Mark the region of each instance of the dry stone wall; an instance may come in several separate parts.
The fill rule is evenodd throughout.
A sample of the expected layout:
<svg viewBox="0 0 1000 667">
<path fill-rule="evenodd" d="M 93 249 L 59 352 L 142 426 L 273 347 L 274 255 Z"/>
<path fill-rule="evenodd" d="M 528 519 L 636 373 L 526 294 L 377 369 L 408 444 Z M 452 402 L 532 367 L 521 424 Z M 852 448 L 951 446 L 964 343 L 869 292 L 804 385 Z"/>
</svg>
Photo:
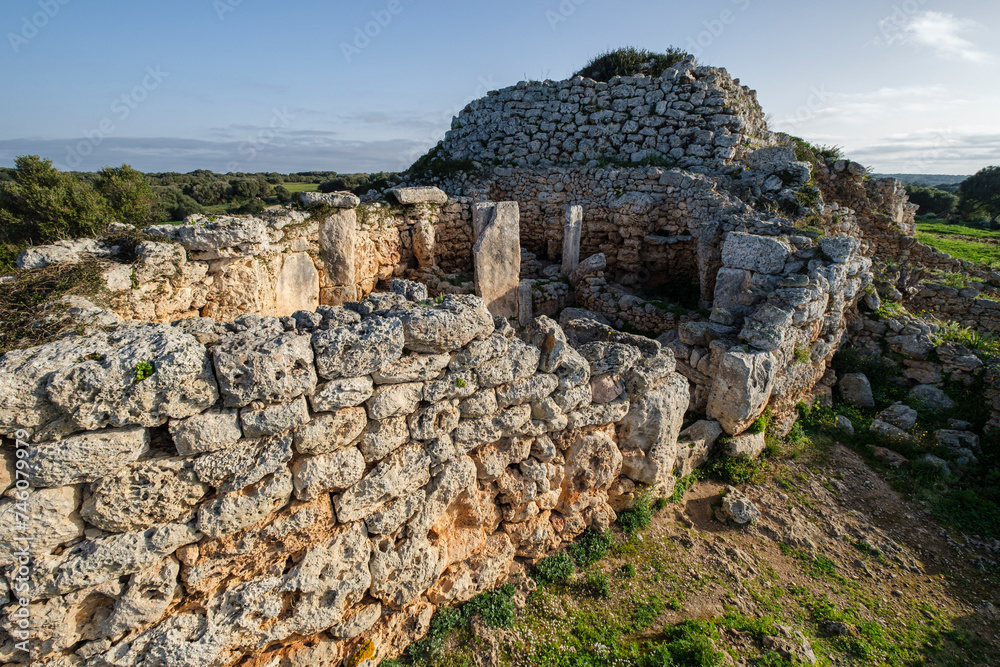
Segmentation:
<svg viewBox="0 0 1000 667">
<path fill-rule="evenodd" d="M 0 357 L 0 421 L 5 461 L 21 460 L 27 484 L 4 478 L 0 515 L 26 519 L 0 524 L 0 544 L 12 548 L 27 535 L 26 569 L 4 559 L 0 581 L 0 660 L 5 664 L 173 667 L 338 665 L 358 652 L 388 658 L 425 633 L 435 606 L 467 600 L 591 527 L 603 530 L 644 485 L 669 493 L 676 479 L 704 461 L 721 429 L 714 421 L 697 425 L 697 442 L 677 444 L 689 399 L 688 381 L 675 371 L 673 354 L 654 341 L 617 333 L 585 316 L 566 320 L 566 327 L 539 317 L 519 337 L 505 319 L 494 320 L 478 297 L 449 295 L 429 302 L 422 286 L 397 280 L 392 293 L 377 293 L 349 308 L 323 306 L 282 318 L 243 315 L 229 324 L 197 317 L 167 324 L 127 322 Z M 30 655 L 17 649 L 20 615 L 30 616 Z"/>
<path fill-rule="evenodd" d="M 665 71 L 662 77 L 616 77 L 606 84 L 581 77 L 559 82 L 522 82 L 471 103 L 455 119 L 437 155 L 454 160 L 473 160 L 486 164 L 508 164 L 518 166 L 546 166 L 606 160 L 634 163 L 655 158 L 672 161 L 685 169 L 717 171 L 747 156 L 751 150 L 772 144 L 773 136 L 768 130 L 755 92 L 733 80 L 725 70 L 697 65 L 691 58 Z"/>
</svg>

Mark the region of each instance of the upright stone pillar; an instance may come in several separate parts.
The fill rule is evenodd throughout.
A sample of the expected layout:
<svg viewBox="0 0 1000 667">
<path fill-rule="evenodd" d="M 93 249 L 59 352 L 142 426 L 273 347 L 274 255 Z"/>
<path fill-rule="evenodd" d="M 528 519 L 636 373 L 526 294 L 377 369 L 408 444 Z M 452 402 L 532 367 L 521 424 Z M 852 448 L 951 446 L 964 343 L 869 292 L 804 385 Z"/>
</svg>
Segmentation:
<svg viewBox="0 0 1000 667">
<path fill-rule="evenodd" d="M 518 317 L 518 291 L 520 280 L 521 255 L 519 233 L 519 208 L 517 202 L 484 202 L 473 205 L 473 222 L 476 241 L 473 248 L 476 294 L 484 300 L 489 311 L 495 316 Z"/>
<path fill-rule="evenodd" d="M 525 280 L 520 282 L 518 290 L 518 321 L 521 326 L 528 326 L 533 320 L 533 312 L 532 285 L 530 281 Z"/>
<path fill-rule="evenodd" d="M 333 210 L 320 224 L 319 237 L 321 255 L 324 261 L 327 287 L 322 291 L 321 300 L 324 305 L 339 305 L 357 298 L 356 281 L 355 254 L 357 219 L 355 209 Z"/>
<path fill-rule="evenodd" d="M 583 219 L 583 206 L 570 206 L 567 211 L 567 218 L 564 229 L 563 255 L 562 262 L 562 274 L 569 277 L 578 266 L 580 261 L 580 249 Z"/>
</svg>

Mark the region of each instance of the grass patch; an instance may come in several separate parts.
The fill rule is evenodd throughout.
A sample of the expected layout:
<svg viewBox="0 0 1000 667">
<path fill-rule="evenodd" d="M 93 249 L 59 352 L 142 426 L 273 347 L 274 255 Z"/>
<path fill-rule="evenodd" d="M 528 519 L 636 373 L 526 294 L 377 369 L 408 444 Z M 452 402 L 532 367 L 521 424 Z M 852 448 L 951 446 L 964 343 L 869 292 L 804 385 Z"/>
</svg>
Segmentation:
<svg viewBox="0 0 1000 667">
<path fill-rule="evenodd" d="M 922 231 L 918 228 L 916 235 L 917 240 L 933 247 L 942 252 L 946 253 L 959 260 L 972 262 L 993 269 L 1000 268 L 1000 243 L 988 243 L 980 241 L 969 240 Z"/>
<path fill-rule="evenodd" d="M 649 496 L 644 494 L 636 498 L 630 507 L 618 513 L 618 522 L 623 531 L 628 535 L 632 535 L 649 526 L 652 521 L 653 515 L 653 510 Z"/>
<path fill-rule="evenodd" d="M 670 46 L 665 53 L 658 53 L 633 47 L 626 47 L 603 53 L 594 58 L 583 68 L 574 75 L 588 78 L 601 82 L 607 82 L 615 76 L 623 77 L 645 75 L 659 78 L 665 70 L 683 61 L 689 54 L 679 49 Z"/>
</svg>

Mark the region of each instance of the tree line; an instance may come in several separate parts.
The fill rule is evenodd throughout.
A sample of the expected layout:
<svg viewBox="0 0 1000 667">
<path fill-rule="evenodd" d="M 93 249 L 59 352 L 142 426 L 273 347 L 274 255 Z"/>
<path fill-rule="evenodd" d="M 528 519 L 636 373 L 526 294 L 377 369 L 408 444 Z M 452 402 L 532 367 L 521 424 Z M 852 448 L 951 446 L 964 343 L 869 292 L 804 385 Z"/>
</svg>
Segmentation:
<svg viewBox="0 0 1000 667">
<path fill-rule="evenodd" d="M 1000 224 L 1000 167 L 991 166 L 984 169 L 957 185 L 922 186 L 918 185 L 907 185 L 906 189 L 911 201 L 919 206 L 918 215 L 932 214 L 942 218 L 951 218 L 971 222 L 984 222 L 994 226 Z"/>
</svg>

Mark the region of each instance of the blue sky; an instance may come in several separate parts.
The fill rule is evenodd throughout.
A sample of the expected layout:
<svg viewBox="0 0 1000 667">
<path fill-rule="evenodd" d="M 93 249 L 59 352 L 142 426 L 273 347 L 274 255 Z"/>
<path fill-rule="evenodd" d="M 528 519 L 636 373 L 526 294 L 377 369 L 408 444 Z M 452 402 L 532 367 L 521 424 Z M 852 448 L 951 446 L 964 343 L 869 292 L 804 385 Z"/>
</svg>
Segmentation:
<svg viewBox="0 0 1000 667">
<path fill-rule="evenodd" d="M 1000 4 L 992 0 L 750 0 L 510 0 L 481 2 L 428 0 L 357 0 L 353 2 L 234 0 L 6 0 L 0 8 L 0 83 L 0 165 L 11 165 L 16 154 L 38 153 L 64 168 L 90 169 L 127 162 L 144 171 L 366 171 L 403 169 L 444 135 L 452 117 L 470 100 L 523 79 L 565 79 L 600 51 L 628 44 L 661 51 L 671 44 L 694 52 L 702 63 L 722 66 L 756 90 L 775 127 L 818 143 L 844 146 L 854 158 L 882 172 L 969 173 L 1000 161 Z"/>
</svg>

